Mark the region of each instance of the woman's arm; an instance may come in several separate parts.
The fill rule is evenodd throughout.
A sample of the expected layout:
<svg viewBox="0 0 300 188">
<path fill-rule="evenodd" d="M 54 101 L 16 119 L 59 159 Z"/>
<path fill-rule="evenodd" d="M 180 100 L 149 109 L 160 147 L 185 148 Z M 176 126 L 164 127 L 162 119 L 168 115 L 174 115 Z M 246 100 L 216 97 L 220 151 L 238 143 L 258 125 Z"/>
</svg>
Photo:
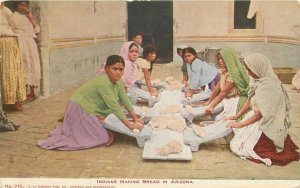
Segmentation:
<svg viewBox="0 0 300 188">
<path fill-rule="evenodd" d="M 38 26 L 34 20 L 31 12 L 29 11 L 26 15 L 27 18 L 29 19 L 33 26 L 33 28 L 36 28 Z"/>
<path fill-rule="evenodd" d="M 231 89 L 235 87 L 235 84 L 232 82 L 227 81 L 225 84 L 224 88 L 225 89 L 221 91 L 221 88 L 219 94 L 217 96 L 213 101 L 210 106 L 206 109 L 205 113 L 208 114 L 212 114 L 214 109 L 228 94 L 231 90 Z M 219 82 L 218 85 L 220 84 Z"/>
<path fill-rule="evenodd" d="M 186 87 L 188 82 L 188 77 L 187 73 L 183 73 L 182 76 L 183 74 L 182 83 L 182 85 L 183 83 Z"/>
<path fill-rule="evenodd" d="M 144 124 L 138 121 L 131 122 L 126 118 L 124 119 L 122 119 L 121 122 L 127 127 L 132 130 L 135 129 L 142 130 L 144 125 Z"/>
<path fill-rule="evenodd" d="M 151 95 L 152 96 L 157 96 L 157 92 L 153 87 L 152 89 L 151 82 L 151 75 L 149 69 L 145 68 L 142 68 L 143 73 L 144 75 L 145 81 L 147 88 Z"/>
<path fill-rule="evenodd" d="M 231 117 L 227 117 L 226 120 L 236 120 L 238 119 L 250 109 L 251 105 L 251 103 L 250 99 L 247 99 L 246 101 L 240 110 L 236 115 Z"/>
<path fill-rule="evenodd" d="M 262 113 L 261 115 L 260 111 L 256 111 L 251 117 L 244 121 L 238 122 L 233 122 L 227 123 L 229 124 L 225 127 L 237 128 L 241 128 L 249 125 L 255 123 L 253 122 L 259 121 L 262 117 Z"/>
</svg>

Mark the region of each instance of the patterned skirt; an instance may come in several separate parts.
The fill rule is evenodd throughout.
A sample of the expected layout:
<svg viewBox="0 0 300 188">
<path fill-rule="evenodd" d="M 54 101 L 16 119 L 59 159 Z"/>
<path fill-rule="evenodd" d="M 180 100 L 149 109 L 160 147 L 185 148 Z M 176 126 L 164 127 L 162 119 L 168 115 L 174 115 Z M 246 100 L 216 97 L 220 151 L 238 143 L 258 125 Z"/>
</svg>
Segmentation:
<svg viewBox="0 0 300 188">
<path fill-rule="evenodd" d="M 1 38 L 0 36 L 0 54 L 1 58 L 0 63 L 0 73 L 2 89 L 2 98 L 3 104 L 14 104 L 19 101 L 23 101 L 26 100 L 26 91 L 24 79 L 24 72 L 20 57 L 20 52 L 17 43 L 16 39 L 13 37 L 9 37 Z"/>
</svg>

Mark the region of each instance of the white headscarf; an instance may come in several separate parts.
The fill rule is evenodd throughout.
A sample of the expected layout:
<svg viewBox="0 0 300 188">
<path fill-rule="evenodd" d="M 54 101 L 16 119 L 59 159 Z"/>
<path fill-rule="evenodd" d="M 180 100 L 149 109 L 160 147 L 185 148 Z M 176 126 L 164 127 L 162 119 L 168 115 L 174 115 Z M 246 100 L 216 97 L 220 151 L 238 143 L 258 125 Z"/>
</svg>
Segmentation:
<svg viewBox="0 0 300 188">
<path fill-rule="evenodd" d="M 284 142 L 287 135 L 287 129 L 291 126 L 290 115 L 290 108 L 291 108 L 288 96 L 286 91 L 283 87 L 280 80 L 277 77 L 273 71 L 272 66 L 268 58 L 263 55 L 258 53 L 254 53 L 246 57 L 244 61 L 247 67 L 255 74 L 260 78 L 254 79 L 253 85 L 250 93 L 252 93 L 253 101 L 252 105 L 257 107 L 263 117 L 260 121 L 260 128 L 265 135 L 273 141 L 277 149 L 282 150 L 284 146 Z"/>
</svg>

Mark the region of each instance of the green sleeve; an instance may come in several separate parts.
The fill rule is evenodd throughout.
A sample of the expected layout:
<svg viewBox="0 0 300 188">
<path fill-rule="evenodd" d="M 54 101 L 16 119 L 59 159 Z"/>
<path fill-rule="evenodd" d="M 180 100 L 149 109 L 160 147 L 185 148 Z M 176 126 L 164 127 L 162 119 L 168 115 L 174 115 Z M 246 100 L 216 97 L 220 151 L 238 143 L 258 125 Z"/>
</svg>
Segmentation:
<svg viewBox="0 0 300 188">
<path fill-rule="evenodd" d="M 118 84 L 118 93 L 120 100 L 120 101 L 125 107 L 127 111 L 132 111 L 133 109 L 133 107 L 129 98 L 125 90 L 125 89 L 124 85 L 122 81 L 121 80 Z"/>
<path fill-rule="evenodd" d="M 113 111 L 111 112 L 118 117 L 121 120 L 125 119 L 126 117 L 117 99 L 116 98 L 112 88 L 107 84 L 103 84 L 98 90 L 98 91 L 103 99 L 105 104 L 106 104 L 109 109 Z"/>
</svg>

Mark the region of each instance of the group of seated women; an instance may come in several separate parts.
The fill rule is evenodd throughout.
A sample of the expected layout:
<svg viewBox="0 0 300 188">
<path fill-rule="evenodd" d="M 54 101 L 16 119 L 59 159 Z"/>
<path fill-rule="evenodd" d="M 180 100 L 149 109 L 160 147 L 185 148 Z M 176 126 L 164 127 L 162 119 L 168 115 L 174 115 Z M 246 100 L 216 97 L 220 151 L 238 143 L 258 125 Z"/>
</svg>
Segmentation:
<svg viewBox="0 0 300 188">
<path fill-rule="evenodd" d="M 275 164 L 284 165 L 292 161 L 299 160 L 298 148 L 293 142 L 288 134 L 288 129 L 291 125 L 290 115 L 291 109 L 288 96 L 282 84 L 273 72 L 271 63 L 266 56 L 257 53 L 247 56 L 243 63 L 238 59 L 235 49 L 223 47 L 218 54 L 218 68 L 199 59 L 194 49 L 190 47 L 185 47 L 182 52 L 182 57 L 186 64 L 187 73 L 184 85 L 189 88 L 185 93 L 185 97 L 190 97 L 194 94 L 202 91 L 206 88 L 213 89 L 210 98 L 206 101 L 195 102 L 195 106 L 206 106 L 206 114 L 212 114 L 215 108 L 220 102 L 224 102 L 223 119 L 227 121 L 226 127 L 231 128 L 235 135 L 230 143 L 231 150 L 238 156 L 257 161 L 261 161 L 268 165 Z M 120 119 L 122 123 L 130 129 L 143 129 L 144 123 L 134 111 L 129 96 L 140 92 L 140 88 L 135 85 L 137 78 L 145 80 L 149 95 L 157 97 L 158 91 L 151 84 L 151 77 L 152 65 L 155 60 L 157 49 L 152 46 L 143 48 L 143 58 L 138 59 L 139 47 L 133 42 L 127 42 L 122 45 L 120 56 L 116 55 L 109 56 L 101 74 L 97 77 L 86 82 L 71 96 L 62 125 L 51 131 L 47 140 L 38 140 L 37 146 L 46 149 L 73 150 L 84 149 L 99 146 L 106 146 L 111 144 L 113 140 L 113 134 L 102 126 L 105 117 L 112 113 Z M 129 121 L 124 112 L 125 107 L 133 121 Z"/>
</svg>

